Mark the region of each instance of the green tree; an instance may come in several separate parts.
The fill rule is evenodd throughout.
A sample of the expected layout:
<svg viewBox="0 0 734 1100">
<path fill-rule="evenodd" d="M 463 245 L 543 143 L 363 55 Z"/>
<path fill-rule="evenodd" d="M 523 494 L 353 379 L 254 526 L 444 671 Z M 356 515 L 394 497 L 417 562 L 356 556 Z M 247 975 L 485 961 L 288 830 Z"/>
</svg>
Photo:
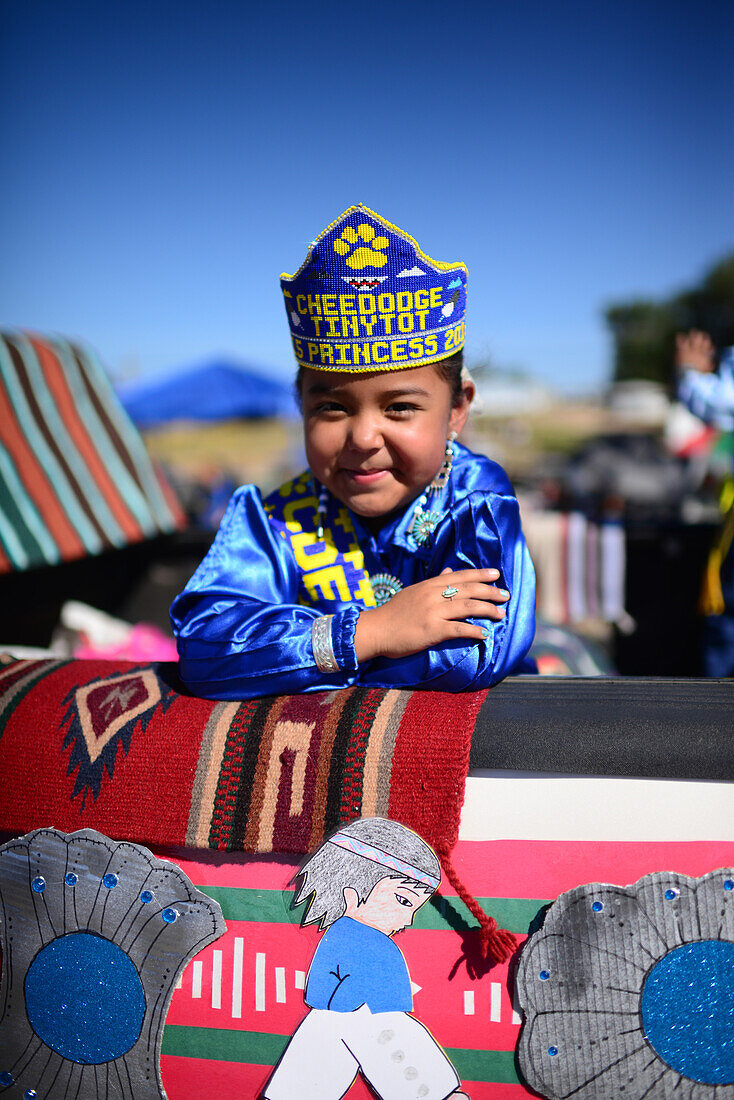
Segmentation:
<svg viewBox="0 0 734 1100">
<path fill-rule="evenodd" d="M 614 344 L 614 381 L 643 379 L 669 384 L 673 381 L 673 356 L 675 332 L 697 328 L 710 334 L 716 346 L 720 348 L 734 344 L 734 252 L 712 266 L 704 276 L 700 284 L 669 299 L 659 301 L 643 299 L 613 304 L 606 308 L 604 315 L 612 333 Z"/>
<path fill-rule="evenodd" d="M 630 303 L 611 306 L 604 313 L 612 332 L 614 341 L 614 380 L 619 382 L 637 379 L 667 382 L 670 376 L 670 367 L 676 325 L 673 312 L 666 303 L 659 303 L 649 300 L 638 300 Z"/>
</svg>

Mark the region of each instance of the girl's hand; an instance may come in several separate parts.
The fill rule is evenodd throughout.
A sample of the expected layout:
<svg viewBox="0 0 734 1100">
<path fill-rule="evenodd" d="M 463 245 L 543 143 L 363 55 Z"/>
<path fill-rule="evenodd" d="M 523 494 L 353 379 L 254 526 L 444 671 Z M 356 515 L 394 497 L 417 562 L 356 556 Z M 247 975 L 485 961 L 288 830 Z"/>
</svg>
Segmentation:
<svg viewBox="0 0 734 1100">
<path fill-rule="evenodd" d="M 687 333 L 678 334 L 676 338 L 676 363 L 677 367 L 693 369 L 703 373 L 712 372 L 714 364 L 714 346 L 708 334 L 694 329 Z"/>
<path fill-rule="evenodd" d="M 508 592 L 491 584 L 500 577 L 497 569 L 468 569 L 453 571 L 447 568 L 440 575 L 402 589 L 386 604 L 378 608 L 363 610 L 358 619 L 355 634 L 355 648 L 358 661 L 364 661 L 378 656 L 394 658 L 406 656 L 429 649 L 449 640 L 460 638 L 481 641 L 489 635 L 487 629 L 464 621 L 468 618 L 500 620 L 506 615 L 503 605 L 509 598 Z M 449 599 L 441 594 L 449 587 L 456 588 L 458 593 Z"/>
</svg>

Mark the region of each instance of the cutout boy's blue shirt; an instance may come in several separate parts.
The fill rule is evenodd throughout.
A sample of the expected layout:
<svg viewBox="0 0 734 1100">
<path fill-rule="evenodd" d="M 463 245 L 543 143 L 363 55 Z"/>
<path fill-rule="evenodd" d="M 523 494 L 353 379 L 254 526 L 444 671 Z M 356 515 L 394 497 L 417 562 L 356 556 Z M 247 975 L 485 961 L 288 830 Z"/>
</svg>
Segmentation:
<svg viewBox="0 0 734 1100">
<path fill-rule="evenodd" d="M 409 532 L 416 502 L 391 517 L 376 535 L 370 533 L 356 516 L 331 497 L 325 522 L 339 538 L 357 541 L 364 559 L 362 574 L 349 560 L 330 584 L 317 585 L 303 559 L 314 551 L 288 535 L 287 524 L 295 519 L 304 530 L 309 521 L 314 526 L 314 508 L 298 510 L 299 500 L 275 492 L 264 502 L 255 486 L 242 486 L 233 496 L 211 549 L 171 609 L 172 626 L 179 645 L 181 678 L 194 693 L 208 698 L 233 699 L 344 688 L 353 685 L 445 691 L 477 690 L 491 686 L 512 672 L 534 670 L 523 662 L 533 640 L 535 625 L 535 575 L 521 528 L 518 504 L 506 475 L 497 464 L 455 443 L 455 459 L 449 483 L 435 505 L 442 513 L 429 545 L 417 545 Z M 481 620 L 489 635 L 482 643 L 458 639 L 405 658 L 376 658 L 358 666 L 354 649 L 354 629 L 361 609 L 362 575 L 388 574 L 407 586 L 439 574 L 447 566 L 454 570 L 494 566 L 501 572 L 497 584 L 511 592 L 503 620 Z M 320 673 L 313 656 L 311 631 L 314 618 L 332 613 L 332 642 L 340 672 Z M 290 492 L 306 494 L 297 478 Z"/>
<path fill-rule="evenodd" d="M 396 1011 L 411 1012 L 413 1006 L 411 985 L 406 962 L 399 948 L 385 933 L 345 916 L 335 922 L 324 935 L 313 958 L 306 983 L 305 1002 L 312 1008 L 351 1013 L 366 1004 L 373 1013 Z"/>
</svg>

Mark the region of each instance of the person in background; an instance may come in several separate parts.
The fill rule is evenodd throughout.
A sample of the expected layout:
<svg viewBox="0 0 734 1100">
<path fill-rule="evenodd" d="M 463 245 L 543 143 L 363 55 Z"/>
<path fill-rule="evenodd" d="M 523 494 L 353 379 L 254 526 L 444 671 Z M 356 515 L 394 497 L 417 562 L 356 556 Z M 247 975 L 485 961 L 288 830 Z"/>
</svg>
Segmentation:
<svg viewBox="0 0 734 1100">
<path fill-rule="evenodd" d="M 705 617 L 703 648 L 703 672 L 708 677 L 726 677 L 734 675 L 734 553 L 731 548 L 734 537 L 734 480 L 729 478 L 723 489 L 722 500 L 723 521 L 710 553 L 702 590 L 701 609 Z M 709 334 L 696 330 L 677 335 L 676 350 L 676 363 L 678 370 L 678 399 L 694 414 L 707 424 L 726 431 L 734 431 L 734 348 L 725 349 L 720 356 L 717 370 L 715 349 Z"/>
</svg>

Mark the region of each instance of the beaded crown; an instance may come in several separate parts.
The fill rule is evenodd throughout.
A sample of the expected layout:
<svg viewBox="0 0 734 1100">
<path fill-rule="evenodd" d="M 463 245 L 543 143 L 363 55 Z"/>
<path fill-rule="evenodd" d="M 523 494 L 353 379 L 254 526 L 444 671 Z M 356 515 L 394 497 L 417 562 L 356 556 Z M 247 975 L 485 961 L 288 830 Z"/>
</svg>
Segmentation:
<svg viewBox="0 0 734 1100">
<path fill-rule="evenodd" d="M 350 207 L 324 230 L 310 246 L 305 259 L 294 275 L 282 274 L 281 285 L 296 358 L 299 364 L 312 369 L 357 372 L 406 369 L 435 362 L 460 350 L 464 344 L 467 270 L 465 264 L 436 261 L 424 254 L 412 237 L 363 205 Z"/>
</svg>

